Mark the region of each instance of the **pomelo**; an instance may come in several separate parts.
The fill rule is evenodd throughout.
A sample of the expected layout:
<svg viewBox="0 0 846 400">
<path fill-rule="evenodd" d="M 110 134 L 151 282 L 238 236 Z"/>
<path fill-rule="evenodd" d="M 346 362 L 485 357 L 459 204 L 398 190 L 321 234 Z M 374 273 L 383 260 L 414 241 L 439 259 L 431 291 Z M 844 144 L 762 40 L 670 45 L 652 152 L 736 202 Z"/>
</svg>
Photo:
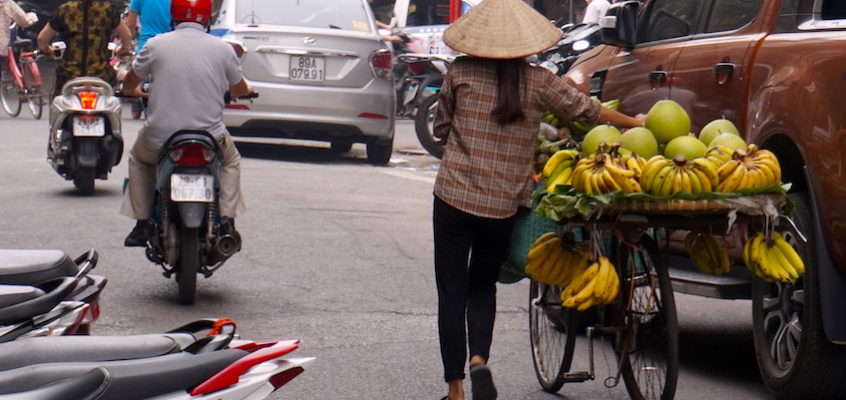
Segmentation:
<svg viewBox="0 0 846 400">
<path fill-rule="evenodd" d="M 596 152 L 600 143 L 605 142 L 609 147 L 614 143 L 618 142 L 621 136 L 621 134 L 619 130 L 613 126 L 605 124 L 597 126 L 592 129 L 586 134 L 582 143 L 582 152 L 585 154 L 592 154 Z"/>
<path fill-rule="evenodd" d="M 644 158 L 650 158 L 653 156 L 658 154 L 658 144 L 652 132 L 643 127 L 637 127 L 628 130 L 621 135 L 619 142 L 622 148 L 629 150 Z"/>
<path fill-rule="evenodd" d="M 704 157 L 707 151 L 708 147 L 698 139 L 693 134 L 673 138 L 665 147 L 664 156 L 671 159 L 675 158 L 677 155 L 682 154 L 688 161 L 697 158 Z"/>
<path fill-rule="evenodd" d="M 727 132 L 719 135 L 714 138 L 708 145 L 708 147 L 721 146 L 729 147 L 732 151 L 740 149 L 746 150 L 747 146 L 746 142 L 738 135 L 731 133 Z"/>
<path fill-rule="evenodd" d="M 739 130 L 737 128 L 730 120 L 722 118 L 711 121 L 702 128 L 699 134 L 699 140 L 706 144 L 710 144 L 712 140 L 722 133 L 732 133 L 740 136 Z"/>
<path fill-rule="evenodd" d="M 688 134 L 690 130 L 690 118 L 686 111 L 676 102 L 672 100 L 660 100 L 651 107 L 646 116 L 645 127 L 653 133 L 658 143 L 667 143 L 677 137 L 684 136 Z"/>
</svg>

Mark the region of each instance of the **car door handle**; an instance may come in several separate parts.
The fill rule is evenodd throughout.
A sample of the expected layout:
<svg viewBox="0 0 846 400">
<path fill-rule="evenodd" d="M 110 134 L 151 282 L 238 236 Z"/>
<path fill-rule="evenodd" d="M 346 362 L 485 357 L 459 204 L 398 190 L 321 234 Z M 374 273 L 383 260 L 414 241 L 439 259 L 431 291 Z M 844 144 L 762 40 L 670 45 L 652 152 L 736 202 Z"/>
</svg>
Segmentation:
<svg viewBox="0 0 846 400">
<path fill-rule="evenodd" d="M 664 85 L 668 78 L 668 72 L 664 71 L 653 71 L 648 74 L 648 79 L 651 86 L 653 90 L 655 90 Z"/>
<path fill-rule="evenodd" d="M 730 76 L 732 75 L 736 68 L 735 64 L 727 62 L 722 62 L 714 65 L 713 72 L 716 78 L 719 85 L 723 85 L 727 83 Z"/>
</svg>

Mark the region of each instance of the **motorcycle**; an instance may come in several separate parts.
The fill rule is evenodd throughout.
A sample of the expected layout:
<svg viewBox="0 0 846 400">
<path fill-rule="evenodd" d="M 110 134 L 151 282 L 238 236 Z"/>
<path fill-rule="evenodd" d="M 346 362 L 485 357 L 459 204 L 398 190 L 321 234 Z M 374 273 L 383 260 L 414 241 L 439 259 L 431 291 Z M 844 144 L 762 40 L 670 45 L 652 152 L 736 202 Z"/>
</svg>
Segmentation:
<svg viewBox="0 0 846 400">
<path fill-rule="evenodd" d="M 415 118 L 415 132 L 422 146 L 433 156 L 439 159 L 443 158 L 444 145 L 437 140 L 433 134 L 433 123 L 438 101 L 438 94 L 449 65 L 455 58 L 455 56 L 438 54 L 426 54 L 425 59 L 437 68 L 437 75 L 429 75 L 426 88 L 431 91 L 431 94 L 419 100 L 417 104 Z"/>
<path fill-rule="evenodd" d="M 161 149 L 156 170 L 156 188 L 152 217 L 153 233 L 145 252 L 147 259 L 163 267 L 165 278 L 174 276 L 178 284 L 179 301 L 183 304 L 193 304 L 195 298 L 197 273 L 208 278 L 241 248 L 241 240 L 237 232 L 222 230 L 218 202 L 222 156 L 217 141 L 206 131 L 185 130 L 174 133 Z M 258 95 L 253 93 L 247 98 L 254 98 Z M 226 103 L 230 101 L 227 94 Z"/>
<path fill-rule="evenodd" d="M 115 71 L 115 77 L 116 83 L 114 87 L 115 93 L 122 93 L 124 80 L 131 68 L 132 63 L 135 57 L 134 55 L 126 56 L 119 56 L 115 53 L 119 46 L 119 39 L 114 40 L 118 40 L 108 43 L 108 48 L 112 53 L 109 63 Z M 130 103 L 130 114 L 132 118 L 137 120 L 143 117 L 146 113 L 146 103 L 143 98 L 129 97 L 123 97 L 122 101 Z"/>
<path fill-rule="evenodd" d="M 104 277 L 88 273 L 97 265 L 98 253 L 92 249 L 72 261 L 63 251 L 53 250 L 0 250 L 0 343 L 28 337 L 86 334 L 90 331 L 90 324 L 99 317 L 99 296 L 107 281 Z"/>
<path fill-rule="evenodd" d="M 0 369 L 0 399 L 11 400 L 35 399 L 48 400 L 80 399 L 99 400 L 119 399 L 194 400 L 216 400 L 263 399 L 299 375 L 314 361 L 314 357 L 284 357 L 299 347 L 299 340 L 255 342 L 240 339 L 235 335 L 234 322 L 224 320 L 200 320 L 164 334 L 98 337 L 33 338 L 0 345 L 0 354 L 6 362 Z M 206 337 L 198 337 L 199 329 L 211 328 Z"/>
<path fill-rule="evenodd" d="M 112 86 L 99 78 L 89 77 L 79 77 L 71 80 L 64 85 L 60 95 L 53 99 L 50 118 L 50 135 L 48 143 L 47 160 L 58 174 L 67 180 L 71 180 L 83 195 L 91 195 L 94 191 L 95 179 L 106 179 L 112 168 L 120 163 L 123 152 L 123 140 L 121 132 L 121 102 L 114 94 Z"/>
</svg>

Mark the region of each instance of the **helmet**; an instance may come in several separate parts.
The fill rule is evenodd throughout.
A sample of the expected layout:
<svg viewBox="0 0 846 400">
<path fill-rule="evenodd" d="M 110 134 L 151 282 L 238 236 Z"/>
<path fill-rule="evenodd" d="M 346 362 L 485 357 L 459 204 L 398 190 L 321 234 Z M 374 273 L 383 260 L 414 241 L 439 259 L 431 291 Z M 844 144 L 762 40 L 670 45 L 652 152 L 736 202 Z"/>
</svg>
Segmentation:
<svg viewBox="0 0 846 400">
<path fill-rule="evenodd" d="M 174 23 L 181 22 L 195 22 L 208 26 L 210 23 L 213 7 L 212 0 L 171 0 L 171 18 Z"/>
</svg>

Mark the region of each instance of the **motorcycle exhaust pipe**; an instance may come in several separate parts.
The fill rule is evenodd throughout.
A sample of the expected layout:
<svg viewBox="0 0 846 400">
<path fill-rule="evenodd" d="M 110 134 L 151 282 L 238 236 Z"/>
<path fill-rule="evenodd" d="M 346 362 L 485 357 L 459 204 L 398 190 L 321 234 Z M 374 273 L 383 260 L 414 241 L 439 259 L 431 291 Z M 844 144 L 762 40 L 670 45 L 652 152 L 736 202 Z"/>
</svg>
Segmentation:
<svg viewBox="0 0 846 400">
<path fill-rule="evenodd" d="M 214 249 L 215 253 L 221 258 L 219 259 L 225 259 L 231 256 L 240 250 L 241 245 L 241 241 L 240 237 L 235 235 L 229 234 L 225 234 L 220 236 L 215 244 Z"/>
</svg>

